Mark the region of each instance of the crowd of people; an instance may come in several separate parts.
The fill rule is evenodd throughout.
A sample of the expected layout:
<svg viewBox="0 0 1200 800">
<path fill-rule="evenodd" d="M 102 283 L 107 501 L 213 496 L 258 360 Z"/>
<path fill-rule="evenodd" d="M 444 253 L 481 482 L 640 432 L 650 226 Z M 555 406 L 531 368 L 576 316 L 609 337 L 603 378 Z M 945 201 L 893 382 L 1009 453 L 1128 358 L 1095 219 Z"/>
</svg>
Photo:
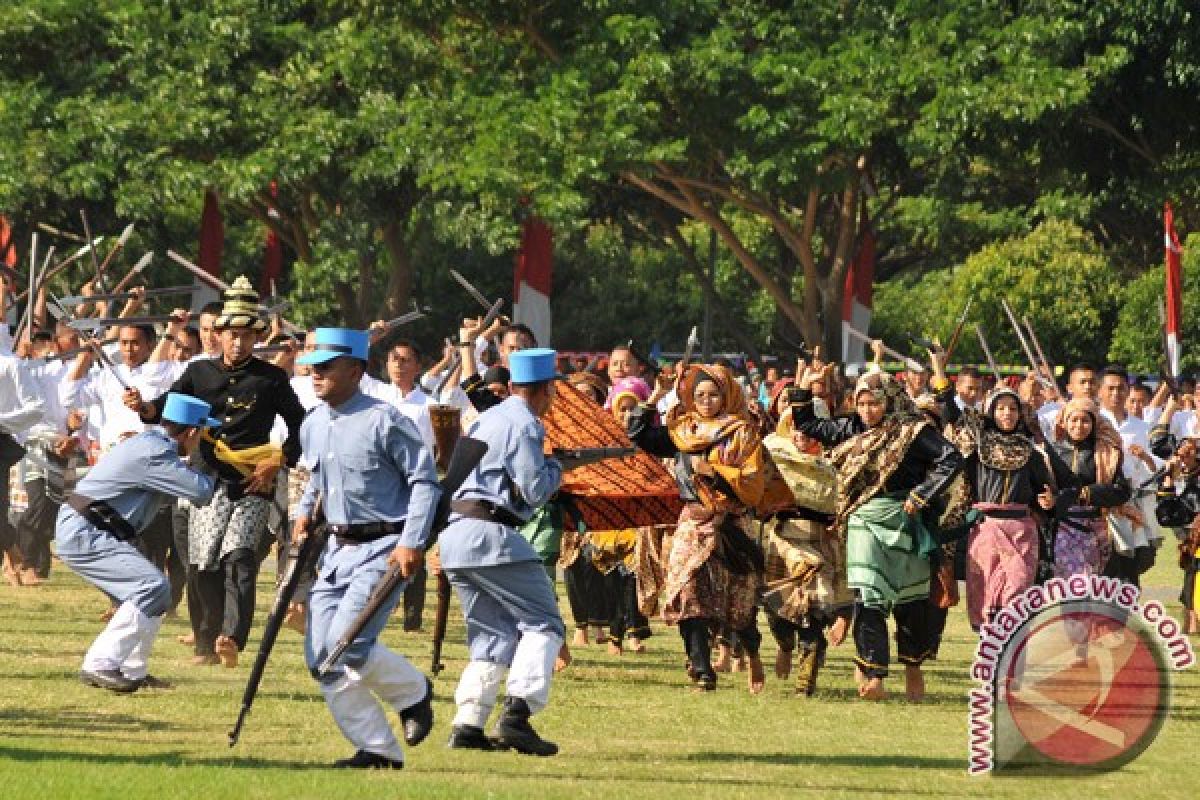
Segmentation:
<svg viewBox="0 0 1200 800">
<path fill-rule="evenodd" d="M 571 649 L 602 643 L 614 654 L 641 653 L 657 619 L 679 631 L 689 684 L 698 692 L 715 691 L 720 673 L 743 671 L 752 694 L 766 685 L 760 616 L 775 643 L 774 675 L 813 695 L 830 648 L 850 639 L 861 698 L 882 700 L 893 664 L 889 617 L 909 701 L 925 697 L 924 662 L 935 658 L 962 580 L 968 621 L 977 630 L 1024 589 L 1055 575 L 1104 574 L 1136 585 L 1171 539 L 1178 539 L 1187 633 L 1196 633 L 1196 569 L 1200 546 L 1200 394 L 1193 385 L 1142 384 L 1120 367 L 1071 366 L 1061 389 L 1049 368 L 1004 380 L 951 364 L 935 344 L 925 367 L 891 373 L 877 358 L 855 370 L 813 356 L 762 372 L 742 362 L 655 364 L 624 343 L 596 363 L 578 364 L 540 347 L 526 326 L 470 318 L 434 362 L 387 324 L 296 332 L 265 316 L 257 293 L 242 278 L 195 317 L 177 308 L 160 330 L 136 316 L 146 297 L 136 290 L 111 327 L 82 342 L 72 318 L 110 314 L 102 299 L 52 318 L 39 303 L 29 333 L 0 343 L 0 480 L 0 503 L 0 535 L 6 579 L 14 588 L 34 590 L 50 576 L 54 554 L 102 592 L 106 627 L 83 658 L 82 680 L 118 693 L 170 686 L 149 672 L 149 654 L 164 615 L 187 613 L 194 666 L 235 668 L 252 635 L 259 568 L 274 544 L 281 559 L 324 518 L 330 536 L 307 593 L 293 599 L 288 622 L 306 634 L 306 658 L 336 722 L 357 752 L 338 766 L 395 768 L 405 758 L 378 699 L 398 712 L 408 745 L 420 744 L 432 726 L 431 682 L 378 639 L 395 606 L 406 631 L 423 629 L 427 571 L 443 571 L 463 606 L 470 658 L 457 688 L 450 746 L 549 755 L 558 750 L 528 723 L 548 702 L 552 673 L 569 666 Z M 589 397 L 586 413 L 616 424 L 674 488 L 666 512 L 624 530 L 589 529 L 562 477 L 576 465 L 548 454 L 545 428 L 559 391 Z M 488 451 L 453 493 L 440 531 L 435 521 L 448 447 L 438 415 L 449 415 Z M 330 671 L 320 668 L 389 566 L 406 578 Z M 574 633 L 568 636 L 553 586 L 561 573 Z M 491 736 L 484 729 L 506 681 L 504 706 Z"/>
</svg>

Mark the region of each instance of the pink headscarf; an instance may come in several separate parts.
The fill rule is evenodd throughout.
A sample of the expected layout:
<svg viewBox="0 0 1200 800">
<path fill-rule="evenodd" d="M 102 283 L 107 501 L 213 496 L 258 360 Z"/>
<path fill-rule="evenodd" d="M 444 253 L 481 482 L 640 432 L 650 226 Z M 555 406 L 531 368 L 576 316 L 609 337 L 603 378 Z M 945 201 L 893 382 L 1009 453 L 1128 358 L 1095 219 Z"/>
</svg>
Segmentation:
<svg viewBox="0 0 1200 800">
<path fill-rule="evenodd" d="M 610 389 L 604 404 L 604 408 L 611 411 L 621 397 L 627 395 L 634 396 L 639 403 L 644 403 L 648 401 L 651 394 L 650 388 L 646 382 L 640 378 L 634 377 L 626 377 L 617 381 Z"/>
</svg>

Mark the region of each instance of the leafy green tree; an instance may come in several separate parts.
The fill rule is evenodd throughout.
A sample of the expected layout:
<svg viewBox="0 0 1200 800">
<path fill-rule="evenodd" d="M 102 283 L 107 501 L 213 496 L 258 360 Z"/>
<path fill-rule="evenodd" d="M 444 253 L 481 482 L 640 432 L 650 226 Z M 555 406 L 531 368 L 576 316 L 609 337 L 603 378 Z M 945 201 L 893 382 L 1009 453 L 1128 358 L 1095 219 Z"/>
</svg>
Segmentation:
<svg viewBox="0 0 1200 800">
<path fill-rule="evenodd" d="M 1159 321 L 1159 308 L 1164 299 L 1165 287 L 1164 265 L 1160 263 L 1150 267 L 1138 278 L 1124 286 L 1120 296 L 1120 309 L 1108 355 L 1111 360 L 1121 363 L 1138 372 L 1157 373 L 1164 363 L 1163 329 Z M 1200 234 L 1191 234 L 1184 243 L 1183 266 L 1184 289 L 1181 369 L 1191 372 L 1200 367 L 1200 311 L 1197 305 L 1197 289 L 1200 285 Z"/>
</svg>

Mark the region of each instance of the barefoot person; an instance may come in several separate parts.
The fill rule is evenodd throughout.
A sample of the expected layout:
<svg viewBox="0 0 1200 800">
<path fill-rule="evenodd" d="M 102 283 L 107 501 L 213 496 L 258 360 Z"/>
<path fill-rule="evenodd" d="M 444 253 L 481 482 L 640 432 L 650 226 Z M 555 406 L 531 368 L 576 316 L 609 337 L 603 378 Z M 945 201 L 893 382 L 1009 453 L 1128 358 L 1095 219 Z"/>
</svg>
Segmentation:
<svg viewBox="0 0 1200 800">
<path fill-rule="evenodd" d="M 962 467 L 962 456 L 914 406 L 905 390 L 885 372 L 869 372 L 858 379 L 854 391 L 855 415 L 825 420 L 814 414 L 811 386 L 825 371 L 820 362 L 805 366 L 791 397 L 796 429 L 832 448 L 830 459 L 839 472 L 839 496 L 836 525 L 845 527 L 847 544 L 847 583 L 857 596 L 853 627 L 860 696 L 872 700 L 883 700 L 890 657 L 886 617 L 894 608 L 898 619 L 898 648 L 901 653 L 923 653 L 930 648 L 926 620 L 905 618 L 927 604 L 911 602 L 928 597 L 930 584 L 930 556 L 937 544 L 921 522 L 919 512 L 945 491 Z M 918 686 L 910 686 L 910 697 L 919 700 Z"/>
<path fill-rule="evenodd" d="M 390 404 L 367 396 L 358 388 L 367 364 L 369 339 L 367 331 L 325 328 L 316 330 L 315 349 L 299 360 L 312 367 L 314 388 L 321 401 L 304 420 L 300 438 L 313 470 L 293 532 L 298 539 L 306 535 L 318 492 L 331 534 L 319 562 L 317 578 L 309 594 L 305 646 L 307 666 L 314 671 L 360 612 L 389 565 L 399 567 L 407 580 L 421 568 L 439 491 L 433 457 L 412 420 Z M 334 762 L 335 768 L 402 768 L 404 755 L 373 693 L 393 708 L 403 721 L 405 742 L 413 747 L 424 740 L 433 724 L 432 685 L 408 660 L 376 641 L 403 592 L 395 591 L 330 672 L 316 676 L 330 711 L 341 730 L 357 749 L 352 757 Z"/>
<path fill-rule="evenodd" d="M 135 548 L 134 541 L 166 498 L 183 498 L 194 503 L 207 503 L 214 492 L 214 479 L 185 465 L 179 456 L 193 454 L 200 440 L 200 426 L 216 425 L 205 402 L 173 392 L 164 399 L 161 427 L 151 427 L 115 445 L 80 482 L 58 512 L 55 548 L 63 563 L 119 603 L 117 611 L 85 656 L 80 677 L 85 684 L 122 693 L 166 686 L 149 675 L 146 662 L 172 597 L 166 576 Z"/>
</svg>

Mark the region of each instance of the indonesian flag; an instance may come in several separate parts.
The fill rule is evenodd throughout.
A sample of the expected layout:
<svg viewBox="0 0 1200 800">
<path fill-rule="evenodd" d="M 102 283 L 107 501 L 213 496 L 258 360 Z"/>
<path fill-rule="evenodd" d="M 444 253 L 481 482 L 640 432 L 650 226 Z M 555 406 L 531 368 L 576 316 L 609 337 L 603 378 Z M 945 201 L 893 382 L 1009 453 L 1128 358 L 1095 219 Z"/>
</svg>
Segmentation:
<svg viewBox="0 0 1200 800">
<path fill-rule="evenodd" d="M 1172 375 L 1178 376 L 1180 372 L 1182 313 L 1182 267 L 1181 262 L 1182 248 L 1174 227 L 1173 210 L 1168 201 L 1164 209 L 1165 277 L 1165 337 L 1168 365 Z"/>
<path fill-rule="evenodd" d="M 274 296 L 277 283 L 282 276 L 283 266 L 283 254 L 282 245 L 273 228 L 268 227 L 265 246 L 264 263 L 260 286 L 260 294 L 265 297 Z M 278 196 L 277 182 L 272 181 L 269 188 L 270 194 L 273 199 Z M 278 213 L 273 204 L 268 210 L 268 215 L 273 219 L 278 219 Z"/>
<path fill-rule="evenodd" d="M 199 247 L 197 265 L 213 276 L 220 278 L 224 235 L 223 221 L 216 193 L 210 189 L 206 191 L 200 224 Z M 193 310 L 198 310 L 206 304 L 220 299 L 220 295 L 208 284 L 196 277 L 195 282 L 197 290 L 193 292 Z"/>
<path fill-rule="evenodd" d="M 514 279 L 514 322 L 523 323 L 533 331 L 539 346 L 549 346 L 552 318 L 550 304 L 553 252 L 552 232 L 545 222 L 531 215 L 524 223 L 520 248 L 517 254 Z"/>
<path fill-rule="evenodd" d="M 865 363 L 865 344 L 861 339 L 850 336 L 848 329 L 852 328 L 864 334 L 868 332 L 872 314 L 873 290 L 876 242 L 874 232 L 864 213 L 862 233 L 857 253 L 846 275 L 842 309 L 842 359 L 844 363 Z"/>
</svg>

